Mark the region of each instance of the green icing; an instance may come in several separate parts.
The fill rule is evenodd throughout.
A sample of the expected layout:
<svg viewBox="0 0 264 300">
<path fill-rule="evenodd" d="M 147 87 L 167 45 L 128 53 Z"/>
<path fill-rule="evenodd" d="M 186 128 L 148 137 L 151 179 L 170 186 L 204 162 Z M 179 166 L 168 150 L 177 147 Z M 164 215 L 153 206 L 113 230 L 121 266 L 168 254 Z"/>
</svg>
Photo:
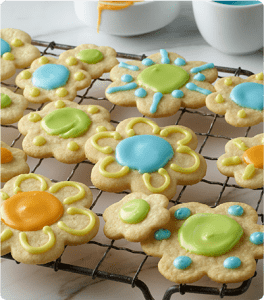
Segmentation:
<svg viewBox="0 0 264 300">
<path fill-rule="evenodd" d="M 178 234 L 178 238 L 180 245 L 188 251 L 199 255 L 212 256 L 219 256 L 224 254 L 230 251 L 238 242 L 243 234 L 243 230 L 241 226 L 233 219 L 224 215 L 205 213 L 203 214 L 196 214 L 188 218 L 183 224 L 180 228 Z"/>
<path fill-rule="evenodd" d="M 8 95 L 3 93 L 1 93 L 1 109 L 5 108 L 11 105 L 12 101 Z"/>
<path fill-rule="evenodd" d="M 44 117 L 41 122 L 42 127 L 48 134 L 53 135 L 58 135 L 65 139 L 77 137 L 82 135 L 88 130 L 91 123 L 90 119 L 85 112 L 79 109 L 67 107 L 53 111 Z"/>
<path fill-rule="evenodd" d="M 77 58 L 83 62 L 90 64 L 95 64 L 101 61 L 104 57 L 102 53 L 99 50 L 95 49 L 85 49 L 87 50 L 82 50 L 77 54 Z"/>
<path fill-rule="evenodd" d="M 189 74 L 185 70 L 180 67 L 172 65 L 166 64 L 158 64 L 147 68 L 140 73 L 137 78 L 138 84 L 146 88 L 149 88 L 155 92 L 159 92 L 163 94 L 167 94 L 182 87 L 189 79 Z"/>
<path fill-rule="evenodd" d="M 150 209 L 150 205 L 145 200 L 141 199 L 135 199 L 130 201 L 123 205 L 121 209 L 120 208 L 119 216 L 122 221 L 126 223 L 135 224 L 140 222 L 144 220 L 146 217 Z"/>
</svg>

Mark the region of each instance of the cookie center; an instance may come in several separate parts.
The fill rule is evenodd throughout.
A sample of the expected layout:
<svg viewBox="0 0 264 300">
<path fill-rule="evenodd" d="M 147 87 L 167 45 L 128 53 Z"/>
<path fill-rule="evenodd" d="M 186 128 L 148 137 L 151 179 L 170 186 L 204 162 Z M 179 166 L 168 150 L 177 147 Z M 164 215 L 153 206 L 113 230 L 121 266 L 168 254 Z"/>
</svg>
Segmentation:
<svg viewBox="0 0 264 300">
<path fill-rule="evenodd" d="M 160 170 L 158 169 L 164 167 L 173 156 L 174 154 L 173 149 L 169 142 L 159 137 L 151 135 L 140 135 L 127 138 L 123 140 L 117 145 L 116 150 L 116 159 L 119 164 L 123 166 L 127 166 L 132 169 L 137 170 L 141 173 L 150 173 Z"/>
<path fill-rule="evenodd" d="M 243 157 L 244 162 L 249 165 L 250 164 L 254 164 L 255 169 L 256 168 L 263 169 L 263 165 L 264 161 L 263 156 L 264 149 L 264 145 L 258 145 L 250 148 L 244 152 Z"/>
<path fill-rule="evenodd" d="M 11 105 L 12 101 L 8 95 L 3 93 L 1 93 L 1 109 L 4 108 L 9 107 Z"/>
<path fill-rule="evenodd" d="M 34 86 L 48 90 L 54 89 L 65 85 L 67 83 L 70 73 L 68 69 L 64 66 L 63 65 L 49 64 L 45 64 L 38 68 L 33 74 L 32 78 L 32 82 Z"/>
<path fill-rule="evenodd" d="M 7 42 L 1 38 L 1 56 L 3 56 L 3 54 L 11 51 L 11 48 L 8 42 Z"/>
<path fill-rule="evenodd" d="M 163 94 L 167 94 L 182 87 L 189 79 L 189 74 L 185 70 L 180 67 L 172 65 L 166 64 L 159 64 L 148 67 L 139 74 L 137 78 L 138 84 L 146 88 L 148 88 L 155 92 L 159 92 Z"/>
<path fill-rule="evenodd" d="M 1 147 L 1 164 L 5 164 L 11 162 L 13 160 L 13 156 L 11 152 L 12 151 L 10 151 L 7 149 L 3 147 Z"/>
<path fill-rule="evenodd" d="M 41 230 L 44 226 L 48 226 L 53 224 L 59 220 L 62 216 L 64 211 L 62 204 L 56 197 L 49 193 L 41 191 L 31 191 L 29 192 L 21 192 L 15 195 L 4 201 L 1 207 L 1 219 L 3 223 L 12 228 L 22 231 L 34 231 Z"/>
<path fill-rule="evenodd" d="M 146 201 L 142 199 L 134 199 L 124 204 L 120 210 L 119 215 L 120 218 L 123 222 L 131 224 L 135 224 L 139 223 L 145 219 L 150 209 L 150 206 L 147 201 Z"/>
<path fill-rule="evenodd" d="M 178 237 L 180 245 L 189 252 L 194 253 L 199 255 L 212 256 L 219 256 L 224 254 L 228 252 L 238 243 L 240 239 L 243 234 L 243 230 L 241 226 L 234 220 L 228 216 L 216 214 L 205 213 L 203 214 L 196 214 L 188 218 L 179 229 Z"/>
<path fill-rule="evenodd" d="M 76 57 L 83 62 L 89 64 L 95 64 L 103 60 L 104 56 L 103 55 L 99 50 L 95 49 L 84 49 L 86 50 L 81 50 L 77 55 Z"/>
</svg>

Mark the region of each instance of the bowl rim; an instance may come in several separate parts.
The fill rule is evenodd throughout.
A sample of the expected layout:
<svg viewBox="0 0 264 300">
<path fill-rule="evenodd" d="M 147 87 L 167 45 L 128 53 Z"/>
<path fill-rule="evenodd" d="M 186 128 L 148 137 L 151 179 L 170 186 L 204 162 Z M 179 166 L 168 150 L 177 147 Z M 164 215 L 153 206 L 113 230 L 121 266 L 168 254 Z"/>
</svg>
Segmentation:
<svg viewBox="0 0 264 300">
<path fill-rule="evenodd" d="M 227 5 L 223 3 L 219 3 L 213 0 L 209 0 L 205 2 L 210 3 L 213 5 L 225 7 L 228 7 L 228 9 L 246 9 L 250 7 L 256 7 L 263 6 L 263 3 L 262 2 L 254 4 L 242 5 Z M 232 2 L 230 1 L 225 1 L 228 2 Z M 194 0 L 193 2 L 195 2 Z"/>
</svg>

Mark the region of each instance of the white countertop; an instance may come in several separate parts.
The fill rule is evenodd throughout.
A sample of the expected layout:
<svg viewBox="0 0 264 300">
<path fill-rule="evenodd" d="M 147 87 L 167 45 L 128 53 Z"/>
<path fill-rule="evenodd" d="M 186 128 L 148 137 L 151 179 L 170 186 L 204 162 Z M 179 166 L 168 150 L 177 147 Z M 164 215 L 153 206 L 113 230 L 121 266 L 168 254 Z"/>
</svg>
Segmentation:
<svg viewBox="0 0 264 300">
<path fill-rule="evenodd" d="M 56 2 L 38 1 L 21 2 L 5 1 L 1 7 L 1 28 L 7 27 L 18 28 L 27 32 L 36 40 L 66 44 L 76 46 L 83 43 L 89 43 L 112 46 L 119 52 L 148 55 L 157 52 L 161 48 L 181 54 L 188 60 L 198 60 L 212 62 L 218 66 L 239 67 L 257 73 L 262 71 L 262 50 L 248 56 L 231 56 L 220 52 L 208 45 L 201 36 L 195 24 L 190 1 L 183 2 L 180 16 L 173 22 L 160 30 L 147 34 L 135 37 L 124 37 L 110 36 L 103 33 L 97 34 L 95 29 L 88 28 L 75 16 L 73 2 Z M 88 276 L 59 271 L 55 273 L 52 269 L 22 264 L 18 265 L 12 261 L 2 259 L 1 268 L 1 291 L 3 299 L 18 299 L 22 300 L 45 299 L 63 300 L 70 299 L 126 299 L 136 300 L 143 299 L 142 292 L 137 288 L 132 289 L 130 285 L 97 279 L 93 280 Z M 125 251 L 119 251 L 112 249 L 107 255 L 99 270 L 133 277 L 144 256 L 140 255 L 132 255 Z M 75 247 L 68 247 L 63 256 L 63 262 L 93 269 L 107 249 L 92 244 Z M 139 275 L 139 279 L 146 283 L 154 299 L 162 299 L 165 292 L 173 283 L 164 278 L 157 270 L 158 258 L 148 258 Z M 216 200 L 221 188 L 200 183 L 186 189 L 181 201 L 186 202 L 195 200 L 212 205 Z M 73 165 L 64 165 L 52 159 L 46 159 L 35 172 L 57 180 L 65 180 L 70 173 Z M 255 207 L 259 198 L 260 191 L 253 191 L 246 189 L 227 188 L 220 202 L 239 201 L 248 203 Z M 249 289 L 245 294 L 235 297 L 225 297 L 225 299 L 258 300 L 262 297 L 263 292 L 262 261 L 257 266 L 258 275 L 253 280 Z M 244 136 L 246 129 L 241 128 L 235 128 L 225 123 L 224 119 L 220 119 L 213 129 L 212 133 L 232 137 Z M 206 117 L 201 124 L 197 118 L 186 119 L 186 115 L 179 123 L 193 129 L 197 132 L 206 132 L 213 118 Z M 216 149 L 214 137 L 209 139 L 201 154 L 218 158 L 223 153 L 226 140 L 221 140 Z M 100 201 L 95 205 L 94 212 L 102 212 L 108 206 L 124 196 L 104 192 Z M 208 171 L 205 179 L 224 182 L 225 177 L 218 172 L 214 162 L 207 161 L 208 165 Z M 116 120 L 121 120 L 125 117 L 138 115 L 138 110 L 118 107 L 113 113 L 112 118 Z M 89 172 L 86 165 L 79 167 L 72 179 L 90 185 Z M 219 296 L 192 294 L 186 294 L 182 296 L 178 293 L 173 295 L 171 299 L 182 298 L 187 300 L 216 299 Z M 2 138 L 9 146 L 18 133 L 14 129 L 2 129 Z M 103 235 L 102 230 L 104 221 L 100 218 L 102 224 L 99 233 L 94 240 L 100 243 L 110 244 L 110 240 Z M 115 246 L 131 248 L 141 251 L 140 245 L 128 243 L 124 240 L 115 242 Z M 192 285 L 222 287 L 205 277 Z M 103 97 L 106 85 L 98 84 L 93 91 L 94 96 Z M 160 125 L 174 124 L 179 114 L 164 120 L 154 120 Z M 251 128 L 249 133 L 250 137 L 262 132 L 262 123 Z M 28 157 L 28 162 L 31 168 L 35 166 L 38 160 Z M 14 146 L 21 148 L 22 137 Z M 228 288 L 237 287 L 241 284 L 229 284 Z M 205 138 L 198 137 L 200 147 Z M 112 107 L 107 103 L 99 103 L 108 108 Z M 228 183 L 233 184 L 234 180 L 230 179 Z M 182 190 L 179 186 L 177 194 Z M 201 111 L 207 111 L 204 107 Z M 95 190 L 94 195 L 99 193 Z"/>
</svg>

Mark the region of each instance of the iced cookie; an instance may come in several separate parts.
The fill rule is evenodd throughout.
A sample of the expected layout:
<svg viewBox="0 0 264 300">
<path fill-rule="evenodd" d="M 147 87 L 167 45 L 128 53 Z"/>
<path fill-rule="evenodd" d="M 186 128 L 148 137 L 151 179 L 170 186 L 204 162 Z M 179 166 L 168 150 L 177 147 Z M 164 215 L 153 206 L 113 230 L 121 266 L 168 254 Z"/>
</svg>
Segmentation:
<svg viewBox="0 0 264 300">
<path fill-rule="evenodd" d="M 59 182 L 54 184 L 47 178 L 43 176 L 30 173 L 32 174 L 20 175 L 8 181 L 0 192 L 1 198 L 1 256 L 11 252 L 13 258 L 20 262 L 28 264 L 44 264 L 54 260 L 60 257 L 64 250 L 64 245 L 77 245 L 86 243 L 92 239 L 97 233 L 99 228 L 99 219 L 95 213 L 88 209 L 91 205 L 92 201 L 92 194 L 89 188 L 83 184 L 70 181 Z"/>
<path fill-rule="evenodd" d="M 37 112 L 33 112 L 25 116 L 19 121 L 18 126 L 19 131 L 25 136 L 22 146 L 25 152 L 30 156 L 37 158 L 46 158 L 54 156 L 58 161 L 69 164 L 78 163 L 85 159 L 84 145 L 88 138 L 100 130 L 114 130 L 114 128 L 110 123 L 110 113 L 103 107 L 95 105 L 79 105 L 75 102 L 59 100 L 48 104 L 41 110 Z"/>
<path fill-rule="evenodd" d="M 201 279 L 205 274 L 214 281 L 222 283 L 231 283 L 240 282 L 248 279 L 253 276 L 256 268 L 256 263 L 255 259 L 260 259 L 263 255 L 263 226 L 257 224 L 258 216 L 257 212 L 248 204 L 231 202 L 222 204 L 215 208 L 211 208 L 206 205 L 195 202 L 176 205 L 170 209 L 171 219 L 168 225 L 160 229 L 147 239 L 141 243 L 143 249 L 146 254 L 162 258 L 158 265 L 158 269 L 163 276 L 176 283 L 191 283 Z M 160 233 L 165 231 L 169 233 L 158 238 Z"/>
<path fill-rule="evenodd" d="M 32 62 L 36 58 L 40 57 L 40 53 L 38 49 L 31 44 L 31 37 L 26 33 L 20 30 L 10 28 L 0 29 L 1 45 L 1 81 L 5 80 L 9 78 L 15 74 L 16 69 L 20 69 L 28 67 Z"/>
<path fill-rule="evenodd" d="M 220 172 L 225 176 L 234 177 L 238 185 L 242 187 L 254 189 L 263 187 L 263 167 L 264 161 L 263 157 L 264 147 L 264 134 L 259 134 L 252 138 L 242 137 L 237 138 L 233 139 L 226 144 L 225 149 L 226 153 L 219 157 L 217 162 L 217 166 Z"/>
<path fill-rule="evenodd" d="M 117 105 L 124 106 L 137 106 L 138 110 L 144 115 L 151 117 L 166 117 L 175 114 L 181 107 L 194 108 L 199 108 L 205 105 L 205 97 L 215 91 L 211 83 L 217 79 L 217 71 L 213 63 L 207 63 L 199 61 L 192 61 L 188 62 L 180 55 L 161 49 L 159 53 L 154 54 L 141 61 L 130 61 L 126 63 L 122 62 L 111 70 L 110 77 L 113 82 L 107 89 L 105 94 L 108 100 Z"/>
<path fill-rule="evenodd" d="M 26 164 L 27 156 L 22 150 L 15 148 L 10 147 L 5 143 L 1 141 L 1 182 L 5 182 L 16 176 L 20 174 L 29 173 L 29 167 L 27 163 Z"/>
<path fill-rule="evenodd" d="M 28 101 L 21 95 L 15 93 L 8 89 L 4 87 L 1 87 L 1 124 L 5 125 L 6 124 L 11 124 L 17 122 L 23 115 L 24 111 L 27 107 L 28 105 Z"/>
<path fill-rule="evenodd" d="M 91 179 L 95 186 L 105 191 L 114 192 L 120 192 L 129 188 L 133 192 L 142 192 L 148 195 L 159 193 L 165 195 L 170 199 L 175 195 L 177 185 L 191 185 L 197 183 L 205 176 L 206 170 L 206 163 L 203 157 L 195 152 L 197 145 L 197 138 L 193 131 L 185 127 L 175 125 L 161 128 L 154 122 L 146 118 L 129 118 L 118 124 L 115 132 L 103 131 L 96 134 L 88 140 L 85 146 L 86 157 L 91 161 L 97 164 L 92 168 Z"/>
<path fill-rule="evenodd" d="M 221 115 L 225 115 L 226 122 L 235 127 L 246 127 L 256 125 L 263 121 L 263 72 L 251 76 L 246 79 L 238 77 L 221 78 L 216 82 L 215 87 L 217 92 L 210 95 L 206 98 L 206 107 L 213 112 Z"/>
<path fill-rule="evenodd" d="M 106 223 L 104 227 L 104 234 L 110 239 L 119 239 L 124 238 L 129 241 L 134 242 L 139 242 L 144 240 L 156 229 L 165 225 L 170 221 L 170 214 L 167 208 L 169 201 L 165 196 L 157 194 L 149 195 L 138 193 L 132 193 L 126 196 L 120 201 L 112 205 L 105 210 L 103 217 Z"/>
<path fill-rule="evenodd" d="M 81 68 L 81 64 L 77 60 L 76 64 L 71 64 L 70 61 L 63 59 L 57 59 L 53 57 L 47 57 L 43 56 L 35 60 L 34 60 L 29 69 L 20 72 L 16 78 L 16 83 L 20 88 L 24 90 L 23 93 L 26 99 L 31 102 L 38 103 L 44 103 L 50 101 L 55 101 L 63 99 L 68 100 L 74 100 L 78 90 L 81 90 L 89 86 L 91 82 L 91 77 L 89 73 Z"/>
<path fill-rule="evenodd" d="M 68 62 L 73 65 L 79 62 L 84 70 L 85 70 L 90 74 L 93 79 L 98 78 L 105 73 L 110 71 L 114 66 L 118 64 L 118 60 L 116 58 L 116 52 L 113 48 L 104 46 L 99 47 L 95 45 L 91 44 L 83 44 L 73 49 L 64 52 L 60 55 L 60 59 Z"/>
</svg>

